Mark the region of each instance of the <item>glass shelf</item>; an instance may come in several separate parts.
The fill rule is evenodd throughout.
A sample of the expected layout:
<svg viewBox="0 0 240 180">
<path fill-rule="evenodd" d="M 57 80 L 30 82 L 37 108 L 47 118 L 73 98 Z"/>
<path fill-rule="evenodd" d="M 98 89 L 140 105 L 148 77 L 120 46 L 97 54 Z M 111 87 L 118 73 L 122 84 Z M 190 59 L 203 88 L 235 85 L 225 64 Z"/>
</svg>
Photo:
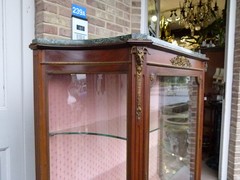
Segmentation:
<svg viewBox="0 0 240 180">
<path fill-rule="evenodd" d="M 86 125 L 76 127 L 57 130 L 49 132 L 50 137 L 51 136 L 60 135 L 73 135 L 71 134 L 80 135 L 88 135 L 103 136 L 112 138 L 116 138 L 124 140 L 127 140 L 126 131 L 126 122 L 125 120 L 119 121 L 119 119 L 117 117 L 116 119 L 105 121 L 101 121 L 93 123 Z"/>
<path fill-rule="evenodd" d="M 65 131 L 55 131 L 57 132 L 53 132 L 49 133 L 50 136 L 63 135 L 91 135 L 100 136 L 114 138 L 125 140 L 127 140 L 127 138 L 122 136 L 113 135 L 111 134 L 107 134 L 92 132 L 86 132 L 82 131 L 84 132 L 76 131 L 75 132 L 73 131 L 69 132 Z M 152 129 L 150 132 L 150 133 L 160 130 L 160 128 L 155 128 L 157 129 Z"/>
<path fill-rule="evenodd" d="M 109 134 L 105 134 L 92 132 L 53 132 L 48 134 L 51 136 L 60 135 L 91 135 L 100 136 L 114 138 L 125 140 L 127 140 L 127 138 L 114 135 Z"/>
</svg>

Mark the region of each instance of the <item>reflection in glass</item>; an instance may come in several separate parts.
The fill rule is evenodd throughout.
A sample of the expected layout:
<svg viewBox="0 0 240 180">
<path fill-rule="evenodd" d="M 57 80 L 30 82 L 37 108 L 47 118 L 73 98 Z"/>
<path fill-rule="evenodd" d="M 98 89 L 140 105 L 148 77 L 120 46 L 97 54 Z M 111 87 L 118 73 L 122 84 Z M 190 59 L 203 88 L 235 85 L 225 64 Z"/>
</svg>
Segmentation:
<svg viewBox="0 0 240 180">
<path fill-rule="evenodd" d="M 126 146 L 127 140 L 126 136 L 127 102 L 127 74 L 72 74 L 70 75 L 50 75 L 48 83 L 49 128 L 50 176 L 50 180 L 59 180 L 63 179 L 68 180 L 91 179 L 113 179 L 126 180 Z"/>
<path fill-rule="evenodd" d="M 196 134 L 197 108 L 197 92 L 198 88 L 194 77 L 163 77 L 157 76 L 152 83 L 150 93 L 150 119 L 149 152 L 149 179 L 152 180 L 187 179 L 194 179 L 194 174 L 195 148 Z"/>
</svg>

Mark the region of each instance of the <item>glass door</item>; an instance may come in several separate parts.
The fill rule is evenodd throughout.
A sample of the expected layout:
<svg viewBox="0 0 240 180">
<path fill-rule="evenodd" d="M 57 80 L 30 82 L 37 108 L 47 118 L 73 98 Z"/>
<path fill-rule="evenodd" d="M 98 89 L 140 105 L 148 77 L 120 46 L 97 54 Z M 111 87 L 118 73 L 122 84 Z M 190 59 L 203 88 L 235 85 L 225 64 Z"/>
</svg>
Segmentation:
<svg viewBox="0 0 240 180">
<path fill-rule="evenodd" d="M 50 180 L 69 180 L 90 179 L 94 180 L 103 179 L 115 179 L 126 180 L 127 136 L 127 127 L 126 123 L 127 119 L 127 74 L 108 74 L 54 74 L 48 76 L 48 103 L 49 137 Z"/>
<path fill-rule="evenodd" d="M 195 163 L 196 137 L 197 114 L 198 94 L 198 87 L 195 77 L 185 76 L 164 76 L 156 75 L 151 82 L 150 93 L 150 118 L 149 141 L 149 180 L 167 180 L 182 179 L 186 180 L 190 179 L 194 179 Z"/>
</svg>

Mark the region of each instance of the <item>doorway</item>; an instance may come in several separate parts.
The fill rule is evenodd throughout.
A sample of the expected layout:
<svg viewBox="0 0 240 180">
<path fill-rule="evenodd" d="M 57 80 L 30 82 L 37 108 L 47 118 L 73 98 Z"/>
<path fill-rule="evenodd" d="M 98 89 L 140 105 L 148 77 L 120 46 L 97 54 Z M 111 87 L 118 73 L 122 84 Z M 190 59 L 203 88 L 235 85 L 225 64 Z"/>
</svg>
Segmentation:
<svg viewBox="0 0 240 180">
<path fill-rule="evenodd" d="M 232 87 L 231 82 L 232 84 L 232 79 L 233 57 L 234 41 L 235 39 L 234 34 L 235 30 L 236 8 L 236 0 L 232 0 L 228 1 L 225 1 L 229 4 L 227 4 L 227 8 L 226 27 L 226 35 L 225 48 L 223 51 L 225 52 L 224 57 L 224 75 L 225 95 L 223 96 L 222 107 L 222 123 L 220 132 L 221 132 L 220 136 L 220 140 L 219 165 L 218 178 L 221 179 L 227 179 L 228 154 L 228 148 L 230 120 L 231 104 L 231 95 L 232 91 L 231 89 Z M 149 28 L 147 28 L 149 24 L 149 18 L 150 20 L 148 9 L 145 7 L 148 7 L 148 3 L 151 1 L 156 5 L 156 0 L 142 0 L 142 12 L 141 17 L 145 17 L 141 19 L 141 33 L 148 34 L 149 34 Z M 160 6 L 158 10 L 162 8 L 160 2 Z M 164 0 L 158 0 L 161 2 L 164 2 Z M 157 22 L 159 22 L 160 18 L 159 16 Z"/>
</svg>

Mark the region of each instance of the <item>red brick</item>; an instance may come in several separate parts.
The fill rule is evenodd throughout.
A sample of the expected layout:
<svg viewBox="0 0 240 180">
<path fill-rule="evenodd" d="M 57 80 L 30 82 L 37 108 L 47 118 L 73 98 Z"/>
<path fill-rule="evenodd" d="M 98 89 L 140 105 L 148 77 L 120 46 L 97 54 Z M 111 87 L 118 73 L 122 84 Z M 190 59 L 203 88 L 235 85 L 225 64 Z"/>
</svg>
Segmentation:
<svg viewBox="0 0 240 180">
<path fill-rule="evenodd" d="M 87 18 L 89 15 L 94 16 L 96 15 L 96 9 L 94 9 L 94 8 L 90 6 L 86 6 L 87 10 Z"/>
<path fill-rule="evenodd" d="M 43 22 L 50 24 L 53 24 L 58 25 L 59 23 L 58 18 L 60 17 L 56 14 L 50 13 L 44 11 L 43 17 L 43 19 L 44 17 Z"/>
<path fill-rule="evenodd" d="M 105 27 L 105 21 L 99 20 L 101 19 L 97 19 L 94 17 L 88 17 L 88 20 L 89 24 L 95 25 L 101 27 Z"/>
<path fill-rule="evenodd" d="M 40 24 L 36 26 L 36 34 L 42 34 L 43 32 L 43 24 Z"/>
<path fill-rule="evenodd" d="M 48 1 L 53 3 L 57 5 L 61 5 L 65 7 L 69 7 L 70 9 L 72 2 L 73 1 L 67 0 L 48 0 Z"/>
<path fill-rule="evenodd" d="M 44 18 L 44 13 L 42 12 L 38 12 L 40 13 L 36 13 L 35 18 L 35 24 L 39 24 L 43 22 Z"/>
<path fill-rule="evenodd" d="M 117 16 L 116 18 L 116 23 L 120 25 L 129 27 L 130 26 L 130 22 L 119 18 Z"/>
<path fill-rule="evenodd" d="M 107 23 L 107 29 L 119 32 L 123 32 L 123 28 L 120 26 L 115 24 L 109 23 Z"/>
<path fill-rule="evenodd" d="M 71 19 L 70 18 L 62 17 L 59 16 L 58 19 L 58 25 L 60 25 L 66 27 L 71 27 Z"/>
<path fill-rule="evenodd" d="M 46 0 L 46 1 L 54 3 L 57 5 L 58 4 L 58 0 Z M 44 0 L 42 0 L 42 1 L 43 1 Z"/>
<path fill-rule="evenodd" d="M 43 31 L 44 33 L 53 34 L 57 35 L 58 30 L 56 26 L 45 24 L 43 26 Z"/>
<path fill-rule="evenodd" d="M 140 28 L 140 23 L 132 23 L 132 28 L 136 29 Z"/>
<path fill-rule="evenodd" d="M 57 30 L 58 31 L 56 26 L 54 26 L 46 24 L 41 24 L 37 26 L 36 31 L 38 34 L 44 33 L 53 34 L 57 34 Z"/>
<path fill-rule="evenodd" d="M 137 1 L 132 1 L 132 7 L 141 7 L 141 2 Z"/>
<path fill-rule="evenodd" d="M 36 12 L 45 11 L 53 13 L 57 13 L 57 6 L 50 3 L 45 2 L 41 2 L 37 4 L 36 7 Z"/>
<path fill-rule="evenodd" d="M 59 28 L 59 34 L 60 36 L 71 37 L 71 30 L 68 28 Z"/>
<path fill-rule="evenodd" d="M 104 4 L 95 0 L 86 0 L 86 3 L 91 6 L 96 7 L 98 9 L 104 10 L 105 12 L 106 8 L 106 4 Z"/>
<path fill-rule="evenodd" d="M 74 5 L 75 4 L 78 4 L 83 6 L 83 3 L 85 3 L 85 0 L 73 0 Z"/>
<path fill-rule="evenodd" d="M 130 13 L 130 7 L 125 5 L 122 3 L 117 2 L 116 6 L 117 8 L 129 13 Z"/>
<path fill-rule="evenodd" d="M 88 32 L 92 34 L 94 34 L 96 30 L 95 31 L 95 26 L 94 26 L 90 24 L 89 24 L 88 28 Z"/>
<path fill-rule="evenodd" d="M 99 1 L 95 0 L 35 0 L 36 8 L 36 15 L 35 20 L 38 30 L 36 28 L 36 37 L 40 37 L 67 38 L 67 36 L 71 37 L 71 33 L 69 32 L 71 27 L 71 4 L 73 3 L 87 8 L 87 16 L 89 24 L 89 34 L 91 34 L 91 37 L 103 37 L 103 33 L 106 33 L 105 36 L 106 37 L 117 35 L 128 34 L 132 32 L 140 32 L 140 23 L 139 19 L 141 11 L 140 10 L 141 0 L 133 0 L 134 2 L 126 0 L 103 0 Z M 56 32 L 56 28 L 58 28 L 58 34 L 52 34 Z M 132 5 L 137 6 L 132 9 Z M 98 12 L 98 18 L 96 12 Z M 106 13 L 106 15 L 103 14 Z"/>
<path fill-rule="evenodd" d="M 114 32 L 108 29 L 102 28 L 96 28 L 96 34 L 103 38 L 104 37 L 109 37 L 114 36 Z"/>
<path fill-rule="evenodd" d="M 71 9 L 63 7 L 59 7 L 59 15 L 60 15 L 71 18 Z"/>
<path fill-rule="evenodd" d="M 140 15 L 141 13 L 141 9 L 139 8 L 132 8 L 132 14 L 135 14 Z"/>
<path fill-rule="evenodd" d="M 132 29 L 131 32 L 132 33 L 140 33 L 140 30 L 136 29 Z"/>
</svg>

